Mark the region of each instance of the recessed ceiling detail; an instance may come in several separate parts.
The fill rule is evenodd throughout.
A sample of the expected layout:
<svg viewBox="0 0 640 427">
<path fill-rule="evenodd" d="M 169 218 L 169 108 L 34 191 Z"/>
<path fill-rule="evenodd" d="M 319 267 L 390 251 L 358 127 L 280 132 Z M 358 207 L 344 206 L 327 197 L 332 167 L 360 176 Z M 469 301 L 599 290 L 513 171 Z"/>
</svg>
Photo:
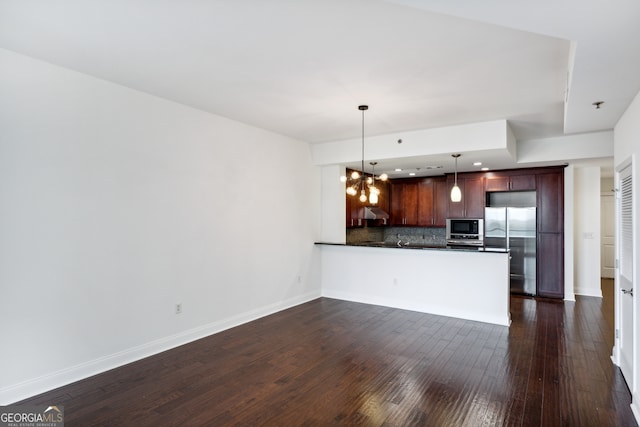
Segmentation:
<svg viewBox="0 0 640 427">
<path fill-rule="evenodd" d="M 0 46 L 21 53 L 141 91 L 311 143 L 333 141 L 357 137 L 360 131 L 350 116 L 353 103 L 365 101 L 372 107 L 367 120 L 368 136 L 508 118 L 518 139 L 562 134 L 564 92 L 569 61 L 570 41 L 380 1 L 337 0 L 296 2 L 285 0 L 251 3 L 250 9 L 237 2 L 157 2 L 141 0 L 133 8 L 128 2 L 106 1 L 90 2 L 63 0 L 32 5 L 28 2 L 3 2 L 0 11 Z"/>
</svg>

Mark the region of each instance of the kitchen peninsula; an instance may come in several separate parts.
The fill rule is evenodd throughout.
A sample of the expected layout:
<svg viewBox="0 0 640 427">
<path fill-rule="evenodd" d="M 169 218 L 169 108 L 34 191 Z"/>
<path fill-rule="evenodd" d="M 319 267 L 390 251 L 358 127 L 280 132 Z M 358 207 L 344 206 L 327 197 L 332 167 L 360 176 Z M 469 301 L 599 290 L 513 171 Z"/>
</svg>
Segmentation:
<svg viewBox="0 0 640 427">
<path fill-rule="evenodd" d="M 509 253 L 505 250 L 487 250 L 480 248 L 455 249 L 442 246 L 395 246 L 378 243 L 370 244 L 341 244 L 319 243 L 323 295 L 327 297 L 429 313 L 508 326 L 510 322 L 509 303 Z"/>
</svg>

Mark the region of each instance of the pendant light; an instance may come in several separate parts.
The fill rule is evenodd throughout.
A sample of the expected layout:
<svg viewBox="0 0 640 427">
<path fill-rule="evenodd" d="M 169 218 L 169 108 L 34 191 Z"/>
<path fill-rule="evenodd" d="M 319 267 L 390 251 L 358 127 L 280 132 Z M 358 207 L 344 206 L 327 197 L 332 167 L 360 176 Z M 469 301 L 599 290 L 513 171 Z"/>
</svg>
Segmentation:
<svg viewBox="0 0 640 427">
<path fill-rule="evenodd" d="M 354 170 L 349 177 L 343 176 L 340 178 L 341 182 L 347 183 L 346 193 L 351 196 L 355 196 L 359 193 L 359 201 L 365 204 L 368 200 L 370 204 L 374 205 L 378 203 L 378 197 L 380 193 L 379 189 L 375 187 L 375 166 L 378 162 L 369 162 L 373 167 L 373 172 L 371 176 L 367 177 L 365 172 L 364 165 L 365 158 L 364 154 L 364 112 L 369 109 L 367 105 L 361 105 L 357 107 L 362 113 L 362 121 L 361 158 L 361 174 Z M 378 179 L 385 182 L 388 178 L 387 174 L 382 174 Z M 367 190 L 369 190 L 369 196 L 367 196 Z"/>
<path fill-rule="evenodd" d="M 452 156 L 455 160 L 455 176 L 454 185 L 451 191 L 451 201 L 454 202 L 460 202 L 462 198 L 461 191 L 457 183 L 457 161 L 461 154 L 452 154 Z"/>
</svg>

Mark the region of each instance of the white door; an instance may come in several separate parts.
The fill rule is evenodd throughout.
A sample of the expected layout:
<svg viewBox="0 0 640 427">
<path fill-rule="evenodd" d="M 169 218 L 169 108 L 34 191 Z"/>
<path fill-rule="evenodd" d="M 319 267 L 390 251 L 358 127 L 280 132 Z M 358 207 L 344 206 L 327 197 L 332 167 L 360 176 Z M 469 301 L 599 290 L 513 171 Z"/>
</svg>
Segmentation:
<svg viewBox="0 0 640 427">
<path fill-rule="evenodd" d="M 618 235 L 618 279 L 616 284 L 619 312 L 619 365 L 630 389 L 634 391 L 633 376 L 633 319 L 634 295 L 633 282 L 633 207 L 632 168 L 629 164 L 619 172 L 617 189 L 619 195 L 617 199 Z"/>
<path fill-rule="evenodd" d="M 601 195 L 601 277 L 606 278 L 614 278 L 615 268 L 615 199 L 613 194 Z"/>
</svg>

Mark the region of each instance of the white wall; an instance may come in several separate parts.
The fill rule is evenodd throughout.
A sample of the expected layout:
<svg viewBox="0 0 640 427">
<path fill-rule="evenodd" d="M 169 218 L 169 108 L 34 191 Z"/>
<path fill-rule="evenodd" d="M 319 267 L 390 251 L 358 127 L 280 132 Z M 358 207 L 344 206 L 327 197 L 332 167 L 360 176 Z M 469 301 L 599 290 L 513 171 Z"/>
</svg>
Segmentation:
<svg viewBox="0 0 640 427">
<path fill-rule="evenodd" d="M 334 165 L 322 167 L 322 223 L 320 241 L 324 242 L 339 243 L 346 243 L 346 237 L 345 218 L 346 211 L 345 188 L 345 183 L 340 182 L 340 177 L 346 173 L 344 166 Z"/>
<path fill-rule="evenodd" d="M 576 167 L 574 178 L 574 213 L 573 217 L 574 239 L 574 293 L 580 295 L 602 297 L 600 277 L 600 167 Z"/>
<path fill-rule="evenodd" d="M 634 216 L 633 228 L 634 232 L 633 240 L 634 244 L 634 274 L 632 288 L 638 290 L 638 267 L 640 263 L 640 190 L 639 180 L 640 174 L 640 167 L 638 163 L 638 155 L 640 155 L 640 93 L 638 93 L 615 127 L 614 132 L 614 164 L 616 169 L 627 162 L 632 161 L 633 184 Z M 640 342 L 640 300 L 636 294 L 633 299 L 634 321 L 634 342 L 636 348 Z M 640 396 L 635 385 L 632 392 L 632 408 L 637 420 L 640 421 Z M 640 378 L 640 351 L 634 351 L 634 375 L 633 384 L 638 385 Z"/>
<path fill-rule="evenodd" d="M 318 266 L 313 263 L 314 244 L 320 229 L 320 171 L 313 165 L 307 144 L 0 49 L 0 282 L 2 358 L 0 365 L 0 404 L 5 404 L 319 296 Z M 183 304 L 183 314 L 173 314 L 177 302 Z"/>
</svg>

